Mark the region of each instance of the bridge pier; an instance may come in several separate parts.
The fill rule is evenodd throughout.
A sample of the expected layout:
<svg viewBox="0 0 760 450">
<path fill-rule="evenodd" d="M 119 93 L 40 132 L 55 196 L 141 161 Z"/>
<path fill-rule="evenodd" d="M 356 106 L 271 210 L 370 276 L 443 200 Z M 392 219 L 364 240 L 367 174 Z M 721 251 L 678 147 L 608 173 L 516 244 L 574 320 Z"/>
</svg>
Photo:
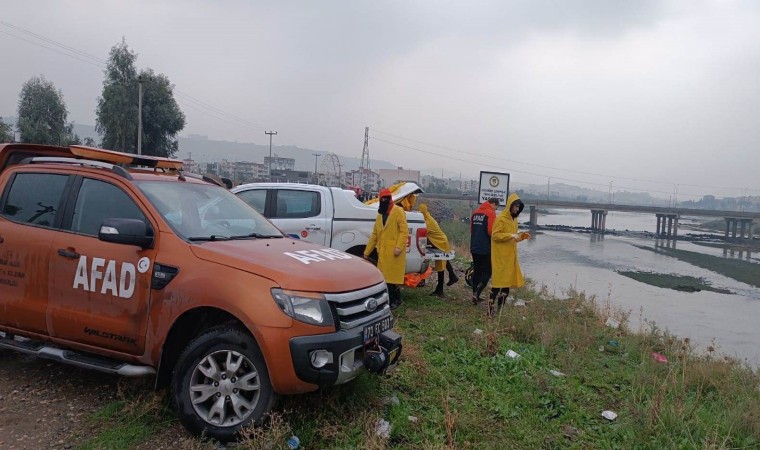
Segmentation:
<svg viewBox="0 0 760 450">
<path fill-rule="evenodd" d="M 733 241 L 737 239 L 737 230 L 739 239 L 746 239 L 752 241 L 754 238 L 754 220 L 746 218 L 738 218 L 726 217 L 725 220 L 726 221 L 725 238 L 728 239 L 730 233 L 730 237 Z"/>
<path fill-rule="evenodd" d="M 671 238 L 676 238 L 677 236 L 679 215 L 675 214 L 656 214 L 657 220 L 657 226 L 656 235 Z"/>
<path fill-rule="evenodd" d="M 606 228 L 606 222 L 607 210 L 598 210 L 592 209 L 591 211 L 592 215 L 592 219 L 591 226 L 592 231 L 605 232 Z"/>
<path fill-rule="evenodd" d="M 530 229 L 535 230 L 537 227 L 537 207 L 533 205 L 532 204 L 529 208 L 530 213 L 529 215 L 530 219 L 529 223 Z"/>
</svg>

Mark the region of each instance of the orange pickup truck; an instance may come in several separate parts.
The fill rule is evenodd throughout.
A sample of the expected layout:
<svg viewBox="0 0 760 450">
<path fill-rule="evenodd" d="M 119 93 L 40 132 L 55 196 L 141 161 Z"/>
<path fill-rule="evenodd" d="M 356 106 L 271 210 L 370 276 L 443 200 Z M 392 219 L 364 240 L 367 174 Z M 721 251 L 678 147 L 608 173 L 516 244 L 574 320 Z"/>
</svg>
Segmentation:
<svg viewBox="0 0 760 450">
<path fill-rule="evenodd" d="M 140 156 L 78 146 L 58 147 L 23 144 L 0 144 L 0 348 L 11 349 L 79 366 L 126 376 L 155 376 L 157 389 L 171 385 L 171 398 L 180 419 L 188 430 L 224 441 L 233 440 L 243 426 L 261 421 L 279 394 L 297 394 L 350 381 L 366 370 L 383 374 L 398 363 L 402 338 L 394 332 L 386 285 L 380 272 L 362 259 L 340 251 L 288 238 L 256 211 L 212 179 L 182 171 L 182 161 Z"/>
</svg>

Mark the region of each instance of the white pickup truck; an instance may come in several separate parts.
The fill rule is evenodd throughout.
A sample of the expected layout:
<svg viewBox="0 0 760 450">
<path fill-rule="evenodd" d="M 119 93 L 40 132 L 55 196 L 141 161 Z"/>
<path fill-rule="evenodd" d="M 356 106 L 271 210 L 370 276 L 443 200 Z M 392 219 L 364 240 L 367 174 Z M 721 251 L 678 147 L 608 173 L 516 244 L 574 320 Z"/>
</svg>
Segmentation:
<svg viewBox="0 0 760 450">
<path fill-rule="evenodd" d="M 327 187 L 316 185 L 292 183 L 251 183 L 234 187 L 231 191 L 266 217 L 286 234 L 295 238 L 330 247 L 358 256 L 362 256 L 372 230 L 377 214 L 377 207 L 364 204 L 357 199 L 354 192 L 336 187 Z M 425 250 L 427 243 L 427 233 L 423 215 L 416 211 L 406 212 L 410 232 L 406 247 L 406 273 L 425 273 L 430 262 L 425 258 Z M 407 183 L 393 195 L 393 201 L 398 202 L 410 194 L 423 192 L 415 183 Z"/>
</svg>

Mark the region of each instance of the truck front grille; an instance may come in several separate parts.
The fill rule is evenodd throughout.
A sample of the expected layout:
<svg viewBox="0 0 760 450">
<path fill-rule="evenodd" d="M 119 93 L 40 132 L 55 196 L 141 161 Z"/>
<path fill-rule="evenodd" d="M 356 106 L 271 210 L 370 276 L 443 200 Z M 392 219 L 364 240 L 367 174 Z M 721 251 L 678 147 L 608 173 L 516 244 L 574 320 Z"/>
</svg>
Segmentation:
<svg viewBox="0 0 760 450">
<path fill-rule="evenodd" d="M 377 285 L 361 290 L 336 294 L 325 294 L 326 299 L 329 303 L 338 324 L 338 329 L 343 330 L 349 330 L 374 321 L 389 314 L 389 298 L 387 290 L 387 286 L 384 282 Z"/>
</svg>

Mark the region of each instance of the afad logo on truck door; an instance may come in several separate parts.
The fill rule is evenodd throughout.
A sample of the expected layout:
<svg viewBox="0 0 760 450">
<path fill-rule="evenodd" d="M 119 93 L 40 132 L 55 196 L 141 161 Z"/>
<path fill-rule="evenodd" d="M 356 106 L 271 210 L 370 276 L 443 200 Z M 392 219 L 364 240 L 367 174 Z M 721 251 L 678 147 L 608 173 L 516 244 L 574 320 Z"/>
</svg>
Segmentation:
<svg viewBox="0 0 760 450">
<path fill-rule="evenodd" d="M 93 257 L 88 265 L 88 256 L 80 255 L 73 283 L 73 288 L 103 294 L 109 293 L 116 297 L 131 298 L 134 293 L 136 282 L 136 272 L 145 273 L 150 267 L 150 259 L 146 257 L 141 258 L 136 266 L 129 262 L 118 262 L 114 260 L 107 260 L 103 258 Z"/>
</svg>

